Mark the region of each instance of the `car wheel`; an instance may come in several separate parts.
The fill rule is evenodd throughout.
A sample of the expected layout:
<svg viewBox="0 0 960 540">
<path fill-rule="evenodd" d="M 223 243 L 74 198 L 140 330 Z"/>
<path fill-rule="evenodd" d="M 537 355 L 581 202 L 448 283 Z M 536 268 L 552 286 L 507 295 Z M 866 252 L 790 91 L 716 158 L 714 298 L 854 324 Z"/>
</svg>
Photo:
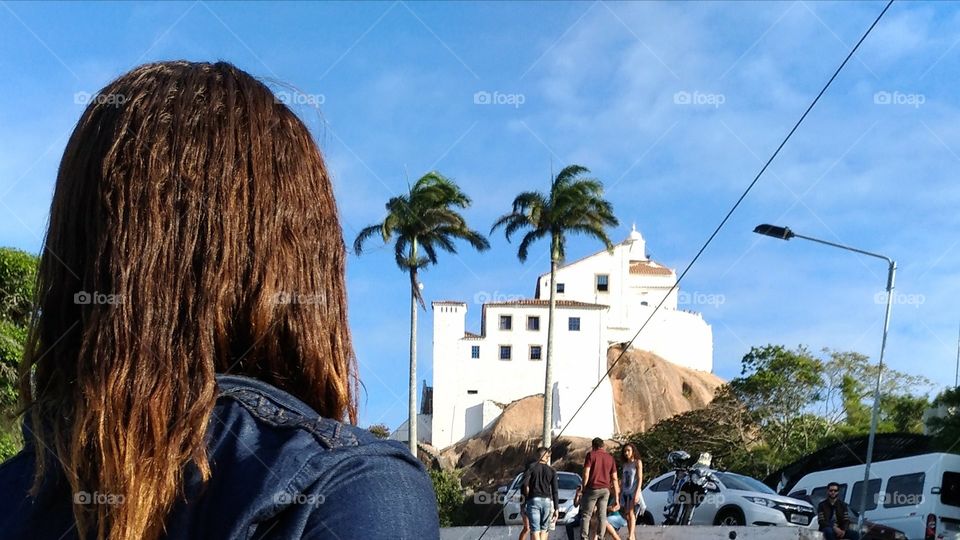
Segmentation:
<svg viewBox="0 0 960 540">
<path fill-rule="evenodd" d="M 653 515 L 648 511 L 641 515 L 638 520 L 638 524 L 647 525 L 651 526 L 655 524 Z"/>
<path fill-rule="evenodd" d="M 728 508 L 730 509 L 725 509 L 718 513 L 714 524 L 722 526 L 741 526 L 745 525 L 745 519 L 743 513 L 737 508 Z"/>
</svg>

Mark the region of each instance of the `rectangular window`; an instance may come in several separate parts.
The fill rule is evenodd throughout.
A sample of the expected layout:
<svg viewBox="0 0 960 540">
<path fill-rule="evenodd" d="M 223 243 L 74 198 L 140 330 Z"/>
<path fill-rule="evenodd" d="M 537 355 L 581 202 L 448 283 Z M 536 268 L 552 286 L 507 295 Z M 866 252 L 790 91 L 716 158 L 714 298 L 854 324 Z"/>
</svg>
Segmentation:
<svg viewBox="0 0 960 540">
<path fill-rule="evenodd" d="M 609 275 L 603 274 L 598 274 L 596 277 L 596 290 L 599 292 L 607 292 L 609 289 Z"/>
<path fill-rule="evenodd" d="M 915 473 L 905 475 L 893 476 L 888 480 L 886 490 L 884 496 L 884 506 L 887 508 L 910 506 L 915 506 L 922 503 L 923 495 L 923 488 L 925 480 L 925 473 Z"/>
<path fill-rule="evenodd" d="M 943 473 L 941 488 L 941 503 L 953 506 L 960 506 L 960 473 L 947 471 Z"/>
<path fill-rule="evenodd" d="M 674 475 L 670 475 L 666 477 L 650 486 L 649 485 L 649 489 L 654 492 L 665 492 L 671 489 L 674 479 Z"/>
<path fill-rule="evenodd" d="M 868 485 L 866 507 L 867 511 L 877 509 L 881 484 L 881 479 L 871 479 Z M 863 481 L 859 481 L 854 483 L 852 490 L 850 504 L 850 508 L 859 514 L 862 513 L 860 509 L 863 492 Z"/>
<path fill-rule="evenodd" d="M 512 330 L 512 316 L 508 315 L 500 315 L 499 320 L 499 330 Z"/>
<path fill-rule="evenodd" d="M 502 360 L 511 360 L 512 352 L 512 347 L 508 345 L 501 345 L 499 349 L 499 358 Z"/>
<path fill-rule="evenodd" d="M 530 345 L 530 360 L 541 360 L 542 348 L 538 345 Z"/>
<path fill-rule="evenodd" d="M 568 317 L 568 331 L 580 331 L 580 317 Z"/>
<path fill-rule="evenodd" d="M 556 285 L 556 293 L 561 294 L 565 292 L 565 284 L 563 283 L 559 283 L 559 281 Z"/>
<path fill-rule="evenodd" d="M 532 331 L 540 331 L 540 316 L 527 316 L 527 330 Z"/>
<path fill-rule="evenodd" d="M 810 501 L 815 508 L 824 500 L 827 498 L 827 486 L 822 486 L 812 490 L 810 496 Z M 838 498 L 841 500 L 845 500 L 845 495 L 848 487 L 846 483 L 840 484 L 839 489 Z"/>
<path fill-rule="evenodd" d="M 471 347 L 471 358 L 474 359 L 479 359 L 480 355 L 480 347 L 475 345 Z"/>
</svg>

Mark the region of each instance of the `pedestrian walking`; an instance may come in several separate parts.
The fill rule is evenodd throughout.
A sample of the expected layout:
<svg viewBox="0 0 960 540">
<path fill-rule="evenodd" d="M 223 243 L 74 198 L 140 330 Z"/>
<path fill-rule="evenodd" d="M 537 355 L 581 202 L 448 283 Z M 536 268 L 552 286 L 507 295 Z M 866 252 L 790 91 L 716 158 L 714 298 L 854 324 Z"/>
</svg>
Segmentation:
<svg viewBox="0 0 960 540">
<path fill-rule="evenodd" d="M 601 532 L 606 531 L 608 506 L 614 511 L 619 510 L 619 484 L 615 461 L 611 455 L 604 449 L 604 441 L 599 438 L 594 438 L 592 442 L 592 450 L 587 454 L 584 464 L 584 488 L 580 510 L 582 518 L 581 540 L 589 540 L 590 520 L 594 512 L 598 512 L 599 521 L 597 530 Z M 608 505 L 612 489 L 613 493 L 613 505 Z"/>
</svg>

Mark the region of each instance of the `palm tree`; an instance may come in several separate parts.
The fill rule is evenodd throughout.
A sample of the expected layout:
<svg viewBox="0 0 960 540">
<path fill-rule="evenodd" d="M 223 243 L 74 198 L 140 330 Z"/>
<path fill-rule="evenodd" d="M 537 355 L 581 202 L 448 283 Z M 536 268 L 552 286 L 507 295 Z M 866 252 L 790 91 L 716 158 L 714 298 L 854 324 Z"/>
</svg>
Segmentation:
<svg viewBox="0 0 960 540">
<path fill-rule="evenodd" d="M 365 242 L 374 235 L 379 235 L 385 244 L 394 241 L 395 262 L 401 270 L 409 274 L 411 302 L 409 377 L 409 410 L 408 421 L 409 449 L 417 457 L 417 415 L 416 404 L 417 304 L 425 308 L 418 279 L 418 271 L 437 262 L 437 249 L 456 254 L 455 239 L 465 240 L 476 249 L 482 251 L 490 247 L 485 237 L 468 227 L 464 219 L 456 210 L 468 208 L 472 201 L 454 182 L 435 171 L 423 175 L 409 190 L 407 194 L 390 198 L 386 205 L 387 215 L 381 223 L 371 225 L 361 230 L 354 242 L 354 250 L 359 256 Z"/>
<path fill-rule="evenodd" d="M 531 243 L 546 237 L 550 239 L 551 261 L 548 330 L 545 371 L 543 425 L 543 446 L 550 447 L 551 442 L 552 398 L 552 368 L 554 325 L 554 316 L 556 305 L 556 270 L 564 259 L 567 234 L 584 234 L 599 239 L 609 251 L 613 246 L 606 233 L 605 227 L 618 225 L 611 203 L 604 199 L 602 183 L 598 179 L 582 177 L 590 171 L 581 165 L 568 165 L 552 181 L 550 192 L 546 195 L 538 191 L 521 193 L 514 199 L 512 211 L 500 217 L 491 228 L 491 234 L 499 227 L 504 226 L 508 242 L 516 231 L 529 229 L 523 237 L 518 247 L 518 257 L 521 262 L 526 261 Z"/>
</svg>

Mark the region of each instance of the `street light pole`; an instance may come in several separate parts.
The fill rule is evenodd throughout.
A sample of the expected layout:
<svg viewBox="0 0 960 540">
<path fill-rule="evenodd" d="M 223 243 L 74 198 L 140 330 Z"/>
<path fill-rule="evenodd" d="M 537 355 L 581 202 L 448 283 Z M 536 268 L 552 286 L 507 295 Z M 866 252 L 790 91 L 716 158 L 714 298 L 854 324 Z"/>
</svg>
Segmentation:
<svg viewBox="0 0 960 540">
<path fill-rule="evenodd" d="M 878 370 L 873 402 L 863 484 L 862 483 L 860 510 L 858 514 L 858 529 L 862 528 L 869 489 L 870 471 L 872 462 L 875 439 L 878 423 L 885 350 L 888 335 L 889 323 L 891 313 L 896 269 L 896 262 L 885 256 L 844 245 L 797 234 L 787 227 L 781 227 L 764 224 L 756 227 L 753 232 L 760 234 L 786 240 L 796 237 L 876 258 L 882 259 L 888 263 L 888 273 L 886 291 L 886 307 L 881 348 L 878 364 Z"/>
</svg>

